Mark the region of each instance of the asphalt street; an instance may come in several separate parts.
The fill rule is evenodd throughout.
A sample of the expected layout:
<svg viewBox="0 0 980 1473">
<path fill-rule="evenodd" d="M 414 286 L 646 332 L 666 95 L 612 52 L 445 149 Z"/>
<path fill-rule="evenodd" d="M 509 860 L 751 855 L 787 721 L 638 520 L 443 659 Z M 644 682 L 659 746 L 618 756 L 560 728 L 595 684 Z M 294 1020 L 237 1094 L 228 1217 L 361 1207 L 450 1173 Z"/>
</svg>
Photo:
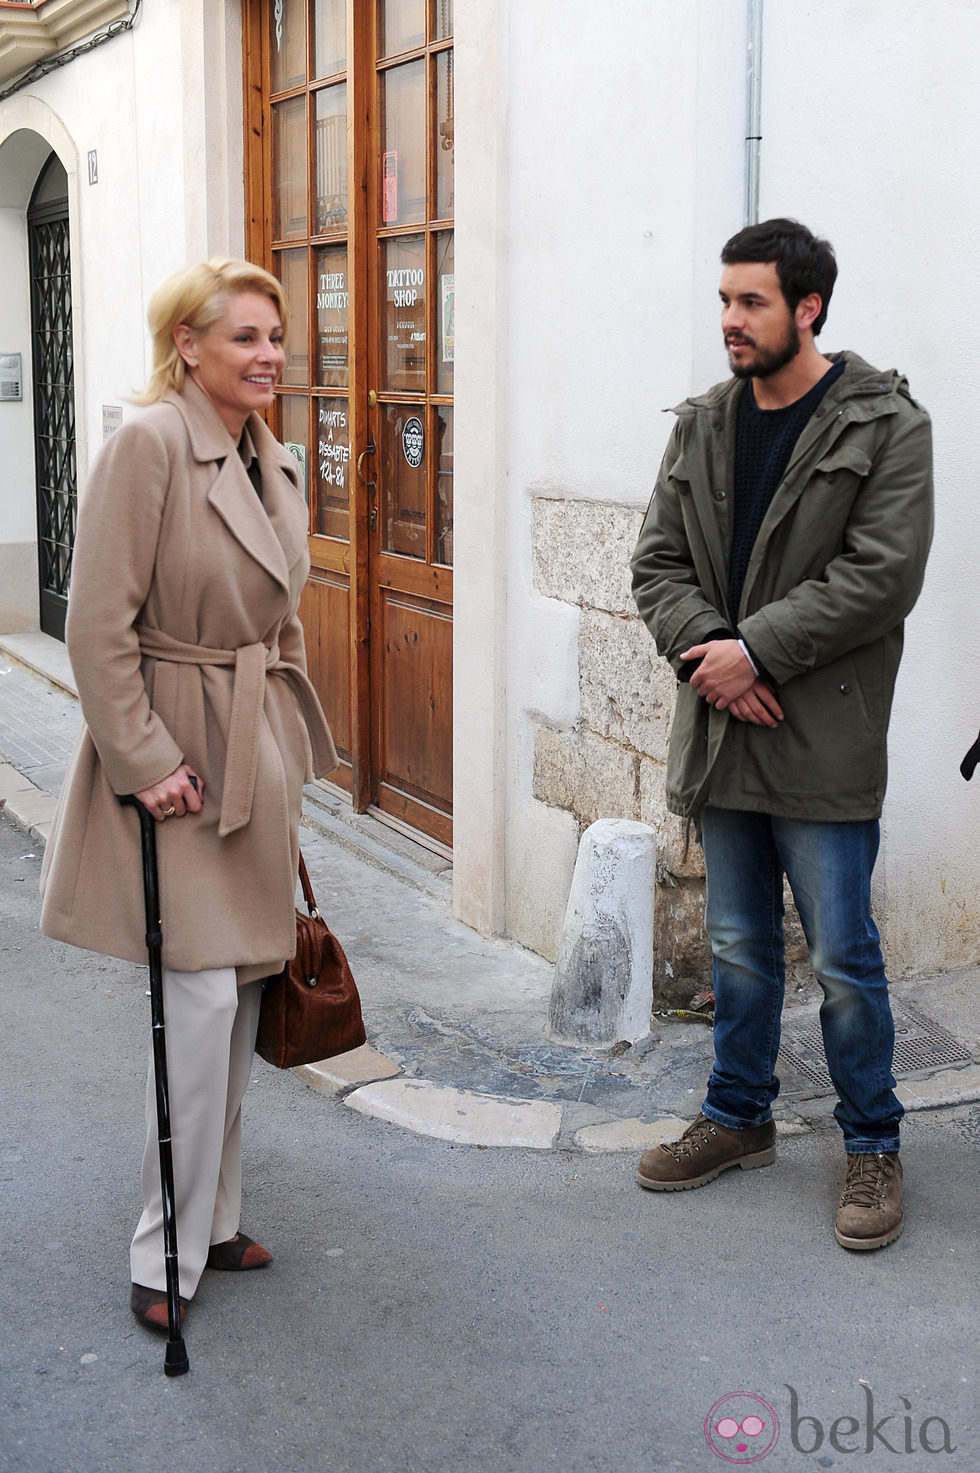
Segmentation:
<svg viewBox="0 0 980 1473">
<path fill-rule="evenodd" d="M 974 1103 L 912 1115 L 906 1128 L 907 1231 L 880 1254 L 846 1254 L 834 1244 L 831 1226 L 841 1158 L 835 1130 L 817 1129 L 783 1140 L 773 1169 L 726 1175 L 703 1191 L 660 1196 L 637 1189 L 631 1156 L 466 1147 L 423 1137 L 358 1114 L 258 1060 L 246 1104 L 246 1229 L 273 1249 L 275 1263 L 257 1275 L 206 1274 L 185 1326 L 191 1373 L 173 1381 L 163 1377 L 163 1342 L 138 1326 L 128 1310 L 128 1240 L 137 1215 L 146 1019 L 145 972 L 50 942 L 37 933 L 39 848 L 6 822 L 0 822 L 0 986 L 3 1002 L 0 1137 L 4 1257 L 0 1354 L 0 1468 L 5 1473 L 266 1473 L 549 1473 L 693 1473 L 759 1461 L 768 1473 L 806 1468 L 975 1472 L 980 1465 L 977 1384 L 976 1195 L 980 1110 Z"/>
</svg>

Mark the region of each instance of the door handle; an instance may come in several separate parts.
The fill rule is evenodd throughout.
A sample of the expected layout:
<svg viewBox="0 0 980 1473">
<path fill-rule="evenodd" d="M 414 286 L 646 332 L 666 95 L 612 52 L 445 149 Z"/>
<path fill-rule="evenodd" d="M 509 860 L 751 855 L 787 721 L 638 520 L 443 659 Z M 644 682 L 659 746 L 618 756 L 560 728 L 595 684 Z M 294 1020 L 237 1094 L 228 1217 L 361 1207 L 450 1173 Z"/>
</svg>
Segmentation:
<svg viewBox="0 0 980 1473">
<path fill-rule="evenodd" d="M 359 480 L 368 490 L 370 503 L 369 514 L 369 527 L 372 532 L 377 528 L 377 508 L 375 504 L 377 487 L 374 479 L 368 480 L 365 476 L 362 468 L 365 457 L 376 454 L 376 445 L 372 433 L 365 448 L 360 454 L 356 463 L 356 473 Z"/>
<path fill-rule="evenodd" d="M 366 456 L 376 454 L 376 445 L 372 434 L 365 449 L 360 454 L 356 463 L 356 471 L 358 478 L 362 484 L 372 490 L 376 489 L 376 484 L 374 480 L 368 480 L 365 476 L 362 469 L 363 463 Z"/>
</svg>

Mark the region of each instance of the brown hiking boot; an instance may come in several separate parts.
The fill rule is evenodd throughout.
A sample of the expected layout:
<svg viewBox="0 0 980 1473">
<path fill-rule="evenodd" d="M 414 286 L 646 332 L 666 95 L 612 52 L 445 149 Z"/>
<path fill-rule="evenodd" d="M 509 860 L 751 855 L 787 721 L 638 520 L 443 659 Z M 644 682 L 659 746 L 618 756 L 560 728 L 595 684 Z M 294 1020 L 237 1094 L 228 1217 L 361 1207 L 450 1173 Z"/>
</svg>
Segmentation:
<svg viewBox="0 0 980 1473">
<path fill-rule="evenodd" d="M 636 1176 L 639 1185 L 650 1190 L 671 1191 L 692 1189 L 708 1183 L 725 1170 L 737 1165 L 746 1171 L 771 1164 L 775 1158 L 775 1125 L 772 1119 L 761 1126 L 747 1129 L 730 1129 L 699 1115 L 678 1140 L 655 1147 L 642 1156 Z"/>
<path fill-rule="evenodd" d="M 902 1166 L 897 1151 L 888 1153 L 848 1154 L 846 1176 L 836 1215 L 835 1234 L 838 1243 L 845 1248 L 856 1250 L 870 1250 L 889 1245 L 900 1236 L 904 1223 L 902 1200 Z"/>
</svg>

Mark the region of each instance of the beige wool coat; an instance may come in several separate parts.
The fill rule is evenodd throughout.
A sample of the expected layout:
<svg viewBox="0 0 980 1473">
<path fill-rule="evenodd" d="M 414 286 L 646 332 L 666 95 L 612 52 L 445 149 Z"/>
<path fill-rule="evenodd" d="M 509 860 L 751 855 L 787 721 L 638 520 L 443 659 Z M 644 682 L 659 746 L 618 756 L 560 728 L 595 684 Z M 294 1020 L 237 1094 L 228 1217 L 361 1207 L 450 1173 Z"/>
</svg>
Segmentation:
<svg viewBox="0 0 980 1473">
<path fill-rule="evenodd" d="M 164 965 L 187 972 L 236 965 L 241 983 L 278 970 L 295 949 L 295 882 L 303 782 L 333 770 L 337 755 L 307 671 L 298 604 L 308 571 L 307 518 L 295 463 L 256 414 L 247 422 L 261 470 L 262 500 L 257 495 L 236 446 L 205 395 L 190 381 L 113 434 L 94 465 L 79 512 L 66 636 L 85 720 L 57 810 L 42 869 L 42 931 L 58 940 L 134 962 L 146 962 L 145 929 L 137 813 L 117 798 L 156 785 L 184 762 L 204 780 L 203 810 L 157 824 Z"/>
</svg>

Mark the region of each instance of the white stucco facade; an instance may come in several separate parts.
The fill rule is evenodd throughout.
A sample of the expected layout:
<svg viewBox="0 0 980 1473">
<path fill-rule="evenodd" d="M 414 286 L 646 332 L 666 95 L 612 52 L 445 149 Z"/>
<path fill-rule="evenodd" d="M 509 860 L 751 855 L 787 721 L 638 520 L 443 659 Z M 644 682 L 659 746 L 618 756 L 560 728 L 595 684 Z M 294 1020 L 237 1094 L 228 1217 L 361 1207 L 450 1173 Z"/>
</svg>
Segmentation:
<svg viewBox="0 0 980 1473">
<path fill-rule="evenodd" d="M 726 376 L 716 309 L 719 248 L 743 222 L 747 6 L 722 0 L 596 7 L 585 0 L 537 0 L 533 6 L 457 7 L 460 339 L 457 452 L 476 505 L 459 505 L 456 548 L 473 559 L 459 585 L 474 601 L 472 637 L 459 642 L 458 719 L 457 820 L 485 838 L 458 855 L 462 913 L 474 923 L 497 926 L 549 955 L 555 951 L 581 826 L 572 812 L 533 797 L 535 729 L 574 730 L 580 718 L 579 659 L 581 605 L 544 596 L 533 586 L 530 532 L 535 497 L 643 509 L 672 420 L 660 410 Z M 979 354 L 964 319 L 980 205 L 962 179 L 978 140 L 980 105 L 973 80 L 980 55 L 980 8 L 971 0 L 944 0 L 930 8 L 766 0 L 764 15 L 760 216 L 793 215 L 835 242 L 841 273 L 821 346 L 853 349 L 883 367 L 899 366 L 934 418 L 938 527 L 926 587 L 911 619 L 889 742 L 891 771 L 875 897 L 890 967 L 898 975 L 974 962 L 980 949 L 976 796 L 957 769 L 980 718 L 980 679 L 969 657 L 973 567 L 979 551 L 971 507 L 979 428 L 971 404 Z"/>
<path fill-rule="evenodd" d="M 747 6 L 738 0 L 456 0 L 455 896 L 459 918 L 485 932 L 504 932 L 551 957 L 556 953 L 582 821 L 574 805 L 540 798 L 543 742 L 554 761 L 574 748 L 606 818 L 655 813 L 665 686 L 647 650 L 636 677 L 655 691 L 643 722 L 602 725 L 582 691 L 599 640 L 632 641 L 622 549 L 645 506 L 672 419 L 660 411 L 725 376 L 716 305 L 719 247 L 743 222 Z M 897 975 L 957 967 L 980 957 L 980 851 L 974 838 L 980 790 L 964 785 L 957 766 L 980 721 L 980 677 L 972 660 L 972 572 L 980 539 L 971 511 L 980 426 L 971 401 L 980 363 L 966 315 L 980 205 L 963 176 L 980 140 L 980 7 L 975 0 L 936 0 L 930 7 L 764 0 L 760 215 L 793 214 L 835 243 L 841 272 L 821 347 L 851 347 L 882 367 L 899 367 L 935 420 L 937 535 L 924 594 L 910 622 L 890 739 L 891 774 L 876 895 L 890 966 Z M 122 406 L 147 377 L 146 300 L 159 279 L 188 260 L 244 250 L 241 0 L 147 0 L 133 29 L 0 102 L 0 350 L 30 353 L 25 208 L 48 149 L 56 150 L 69 176 L 79 485 L 102 438 L 103 406 Z M 0 406 L 0 619 L 9 629 L 36 627 L 36 596 L 28 569 L 34 537 L 33 429 L 30 399 Z M 572 552 L 602 587 L 581 597 L 539 574 L 543 527 L 576 527 Z M 98 183 L 88 183 L 89 152 L 97 154 Z"/>
<path fill-rule="evenodd" d="M 102 442 L 103 404 L 132 413 L 127 400 L 146 383 L 149 345 L 145 325 L 146 299 L 162 277 L 188 260 L 211 254 L 241 253 L 243 240 L 241 29 L 239 6 L 190 0 L 143 6 L 137 25 L 0 102 L 0 274 L 5 288 L 0 301 L 0 350 L 23 353 L 25 384 L 30 385 L 30 321 L 26 210 L 42 166 L 53 149 L 68 173 L 71 250 L 77 469 L 80 488 L 91 456 Z M 1 405 L 4 454 L 0 474 L 0 567 L 14 567 L 4 549 L 15 545 L 18 590 L 26 551 L 36 539 L 32 405 L 28 391 L 21 405 Z M 3 607 L 5 627 L 36 628 L 36 610 L 26 590 L 17 594 L 18 607 Z M 98 180 L 89 182 L 89 154 L 94 154 Z"/>
</svg>

